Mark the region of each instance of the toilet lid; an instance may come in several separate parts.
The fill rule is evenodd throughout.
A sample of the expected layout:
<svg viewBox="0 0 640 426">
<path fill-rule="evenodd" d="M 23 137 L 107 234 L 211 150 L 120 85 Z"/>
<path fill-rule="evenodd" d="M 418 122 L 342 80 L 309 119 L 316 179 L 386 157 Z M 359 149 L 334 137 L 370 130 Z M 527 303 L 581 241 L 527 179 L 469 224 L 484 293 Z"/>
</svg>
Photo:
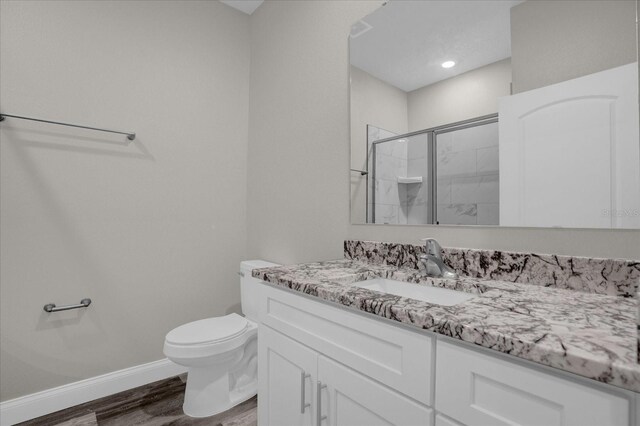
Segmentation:
<svg viewBox="0 0 640 426">
<path fill-rule="evenodd" d="M 212 343 L 218 342 L 234 338 L 244 333 L 248 327 L 248 321 L 243 317 L 235 313 L 221 317 L 217 317 L 200 320 L 185 324 L 174 329 L 167 334 L 166 339 L 167 343 L 179 345 L 194 345 Z"/>
</svg>

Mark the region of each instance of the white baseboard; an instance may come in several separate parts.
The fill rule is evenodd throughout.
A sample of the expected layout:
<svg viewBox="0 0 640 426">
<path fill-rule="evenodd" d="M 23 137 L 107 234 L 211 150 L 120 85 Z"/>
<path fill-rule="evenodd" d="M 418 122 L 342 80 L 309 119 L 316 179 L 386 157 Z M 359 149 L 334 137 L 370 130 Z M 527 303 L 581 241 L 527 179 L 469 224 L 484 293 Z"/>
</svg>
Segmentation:
<svg viewBox="0 0 640 426">
<path fill-rule="evenodd" d="M 160 360 L 105 374 L 10 400 L 0 403 L 0 426 L 7 426 L 28 420 L 123 391 L 177 375 L 181 374 L 187 371 L 186 367 L 180 366 L 166 359 Z"/>
</svg>

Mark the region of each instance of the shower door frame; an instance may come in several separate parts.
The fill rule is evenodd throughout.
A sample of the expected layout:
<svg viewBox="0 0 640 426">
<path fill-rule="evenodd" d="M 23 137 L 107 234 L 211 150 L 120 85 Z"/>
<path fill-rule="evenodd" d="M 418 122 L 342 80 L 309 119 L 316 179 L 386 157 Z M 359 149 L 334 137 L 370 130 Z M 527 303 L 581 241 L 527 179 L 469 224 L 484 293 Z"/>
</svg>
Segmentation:
<svg viewBox="0 0 640 426">
<path fill-rule="evenodd" d="M 375 192 L 376 188 L 376 148 L 379 143 L 391 142 L 395 140 L 407 138 L 418 135 L 427 134 L 427 160 L 429 169 L 428 176 L 427 200 L 428 198 L 427 221 L 426 225 L 439 225 L 437 217 L 437 135 L 474 127 L 495 123 L 499 121 L 498 113 L 494 113 L 478 117 L 422 130 L 407 133 L 371 142 L 372 148 L 372 161 L 370 173 L 372 182 L 371 201 L 371 224 L 376 224 Z M 367 191 L 369 191 L 369 185 L 367 185 Z M 367 202 L 369 198 L 369 194 L 367 194 Z M 443 224 L 446 225 L 456 225 L 454 224 Z M 368 216 L 368 210 L 366 214 Z"/>
</svg>

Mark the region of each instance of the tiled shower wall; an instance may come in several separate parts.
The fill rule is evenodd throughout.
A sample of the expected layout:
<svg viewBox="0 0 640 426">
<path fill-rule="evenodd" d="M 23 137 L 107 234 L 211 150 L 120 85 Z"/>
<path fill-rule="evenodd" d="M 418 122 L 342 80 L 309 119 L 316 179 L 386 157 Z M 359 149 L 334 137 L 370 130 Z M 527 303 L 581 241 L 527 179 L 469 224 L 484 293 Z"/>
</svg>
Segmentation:
<svg viewBox="0 0 640 426">
<path fill-rule="evenodd" d="M 378 144 L 376 148 L 375 189 L 375 223 L 408 224 L 427 224 L 428 192 L 427 134 L 421 134 Z M 369 136 L 374 140 L 394 136 L 389 132 L 370 126 Z M 398 177 L 423 177 L 423 183 L 398 183 Z"/>
<path fill-rule="evenodd" d="M 499 183 L 498 160 L 498 123 L 493 123 L 437 135 L 437 219 L 440 224 L 499 225 Z"/>
</svg>

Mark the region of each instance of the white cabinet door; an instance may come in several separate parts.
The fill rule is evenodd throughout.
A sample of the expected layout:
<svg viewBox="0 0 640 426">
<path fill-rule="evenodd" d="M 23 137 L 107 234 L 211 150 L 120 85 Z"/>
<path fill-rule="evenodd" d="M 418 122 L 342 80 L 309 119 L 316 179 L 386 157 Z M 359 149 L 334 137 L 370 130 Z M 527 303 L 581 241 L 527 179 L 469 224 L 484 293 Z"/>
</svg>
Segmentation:
<svg viewBox="0 0 640 426">
<path fill-rule="evenodd" d="M 630 400 L 622 395 L 606 392 L 547 374 L 470 349 L 438 339 L 436 354 L 436 409 L 459 422 L 469 426 L 628 426 L 630 419 Z"/>
<path fill-rule="evenodd" d="M 450 418 L 443 415 L 439 413 L 436 413 L 435 418 L 435 426 L 465 426 L 455 421 Z"/>
<path fill-rule="evenodd" d="M 391 425 L 406 426 L 433 425 L 433 410 L 422 405 L 409 398 L 402 395 L 383 385 L 321 355 L 318 360 L 318 380 L 316 393 L 319 397 L 316 408 L 319 416 L 317 426 L 374 426 Z"/>
<path fill-rule="evenodd" d="M 318 354 L 303 345 L 261 324 L 259 328 L 258 348 L 259 364 L 259 378 L 258 423 L 262 426 L 312 426 L 315 412 L 314 395 Z"/>
</svg>

